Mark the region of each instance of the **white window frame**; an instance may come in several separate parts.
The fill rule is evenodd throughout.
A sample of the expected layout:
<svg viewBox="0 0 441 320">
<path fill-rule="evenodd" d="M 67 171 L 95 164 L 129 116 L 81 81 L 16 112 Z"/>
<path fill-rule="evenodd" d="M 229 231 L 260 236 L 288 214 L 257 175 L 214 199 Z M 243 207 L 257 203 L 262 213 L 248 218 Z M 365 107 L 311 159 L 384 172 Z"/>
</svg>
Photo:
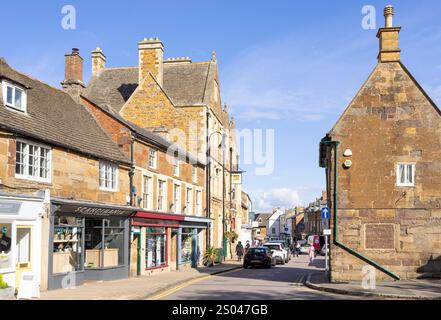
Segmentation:
<svg viewBox="0 0 441 320">
<path fill-rule="evenodd" d="M 52 148 L 46 145 L 41 144 L 19 139 L 15 141 L 17 147 L 19 142 L 24 145 L 23 159 L 22 159 L 24 166 L 24 173 L 17 173 L 16 168 L 14 169 L 15 173 L 15 178 L 29 180 L 46 183 L 51 183 L 52 173 Z M 47 176 L 46 178 L 29 174 L 29 167 L 30 169 L 28 158 L 29 160 L 29 147 L 31 146 L 37 149 L 36 158 L 40 160 L 41 153 L 41 149 L 47 150 Z M 38 172 L 40 171 L 40 165 L 39 160 L 34 170 Z M 16 149 L 15 158 L 15 165 L 17 165 L 17 151 Z"/>
<path fill-rule="evenodd" d="M 167 201 L 166 194 L 167 196 L 167 181 L 162 179 L 158 179 L 157 185 L 158 187 L 157 192 L 157 196 L 156 203 L 158 212 L 159 211 L 166 211 Z M 162 194 L 160 193 L 161 189 L 160 186 L 162 182 L 162 186 L 163 184 Z M 161 197 L 161 206 L 158 205 L 160 204 L 159 200 Z M 165 210 L 164 208 L 165 206 Z"/>
<path fill-rule="evenodd" d="M 202 191 L 200 190 L 196 190 L 195 197 L 196 211 L 196 215 L 200 216 L 201 214 L 202 216 Z"/>
<path fill-rule="evenodd" d="M 149 168 L 156 169 L 157 169 L 157 163 L 158 151 L 156 149 L 150 148 L 149 151 L 148 160 L 148 164 Z M 151 164 L 151 157 L 152 153 L 154 155 L 153 158 L 153 164 Z"/>
<path fill-rule="evenodd" d="M 173 186 L 173 198 L 174 212 L 177 213 L 181 213 L 181 192 L 181 185 L 174 183 Z M 176 195 L 176 189 L 178 190 L 178 191 Z"/>
<path fill-rule="evenodd" d="M 142 204 L 144 209 L 146 209 L 151 210 L 153 206 L 153 179 L 151 176 L 147 175 L 143 175 L 142 186 Z M 145 202 L 144 200 L 145 195 L 147 198 Z M 146 182 L 148 183 L 147 186 L 147 191 L 146 188 Z"/>
<path fill-rule="evenodd" d="M 27 96 L 26 91 L 24 88 L 14 84 L 8 81 L 4 80 L 2 82 L 2 87 L 3 99 L 4 105 L 15 110 L 16 111 L 18 111 L 26 113 L 27 111 Z M 21 91 L 22 95 L 21 104 L 20 108 L 15 105 L 15 100 L 16 92 L 17 90 Z M 12 97 L 12 103 L 7 102 L 7 92 L 9 87 L 13 90 Z"/>
<path fill-rule="evenodd" d="M 178 177 L 180 176 L 180 160 L 176 157 L 174 157 L 173 164 L 173 176 Z"/>
<path fill-rule="evenodd" d="M 415 185 L 415 171 L 416 167 L 415 163 L 407 162 L 400 162 L 396 164 L 396 186 L 401 187 L 414 187 Z M 407 181 L 406 182 L 408 175 L 408 166 L 412 166 L 412 180 L 411 182 Z M 400 166 L 404 166 L 404 172 L 403 172 L 405 179 L 405 183 L 401 182 L 400 171 Z"/>
<path fill-rule="evenodd" d="M 119 183 L 118 185 L 119 175 L 119 170 L 118 166 L 109 162 L 103 161 L 99 161 L 99 188 L 101 191 L 116 192 L 118 191 Z M 101 171 L 102 166 L 104 166 L 104 170 L 106 170 L 106 174 L 108 174 L 107 170 L 111 169 L 112 170 L 115 169 L 115 176 L 114 174 L 115 179 L 114 186 L 112 187 L 106 187 L 105 184 L 106 178 L 102 179 L 102 169 Z M 111 171 L 110 170 L 110 175 L 113 176 L 113 172 Z M 104 182 L 104 187 L 102 184 L 103 180 Z M 111 180 L 111 181 L 113 185 L 113 181 Z"/>
<path fill-rule="evenodd" d="M 193 199 L 193 189 L 190 187 L 186 187 L 186 213 L 191 214 L 193 213 L 193 205 L 192 207 Z"/>
</svg>

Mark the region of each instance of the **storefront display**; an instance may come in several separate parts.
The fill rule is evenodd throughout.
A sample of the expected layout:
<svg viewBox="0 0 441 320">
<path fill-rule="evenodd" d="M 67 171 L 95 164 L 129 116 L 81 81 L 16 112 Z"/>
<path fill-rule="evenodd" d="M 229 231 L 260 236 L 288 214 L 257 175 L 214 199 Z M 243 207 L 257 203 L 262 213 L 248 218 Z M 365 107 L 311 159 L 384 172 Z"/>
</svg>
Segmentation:
<svg viewBox="0 0 441 320">
<path fill-rule="evenodd" d="M 167 237 L 165 228 L 146 227 L 146 268 L 148 269 L 160 267 L 167 265 L 167 255 L 166 248 L 167 244 L 166 241 Z"/>
<path fill-rule="evenodd" d="M 193 230 L 188 228 L 183 228 L 182 231 L 181 252 L 181 263 L 183 264 L 192 262 L 193 252 Z"/>
<path fill-rule="evenodd" d="M 98 204 L 83 203 L 66 200 L 54 200 L 52 208 L 52 222 L 51 235 L 53 252 L 50 257 L 52 261 L 49 273 L 49 290 L 62 287 L 67 275 L 72 276 L 72 285 L 80 285 L 86 280 L 108 280 L 124 278 L 128 277 L 129 227 L 129 218 L 133 211 L 130 207 L 111 207 Z"/>
<path fill-rule="evenodd" d="M 11 240 L 12 242 L 11 236 L 12 224 L 8 223 L 9 224 L 1 223 L 0 224 L 1 231 L 0 236 L 0 270 L 3 269 L 9 269 L 13 267 L 12 253 L 11 248 Z"/>
</svg>

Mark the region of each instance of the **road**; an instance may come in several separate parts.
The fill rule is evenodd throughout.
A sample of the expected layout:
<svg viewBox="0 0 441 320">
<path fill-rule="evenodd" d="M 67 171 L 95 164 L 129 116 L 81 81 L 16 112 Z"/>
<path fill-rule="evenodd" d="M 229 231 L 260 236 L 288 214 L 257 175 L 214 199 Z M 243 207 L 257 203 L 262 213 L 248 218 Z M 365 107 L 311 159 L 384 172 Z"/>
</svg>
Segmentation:
<svg viewBox="0 0 441 320">
<path fill-rule="evenodd" d="M 241 269 L 195 281 L 188 285 L 179 286 L 161 294 L 154 299 L 175 300 L 289 300 L 293 299 L 304 300 L 320 300 L 355 299 L 352 297 L 322 292 L 310 289 L 302 285 L 309 273 L 316 272 L 323 272 L 324 261 L 323 257 L 319 257 L 310 265 L 307 255 L 302 255 L 297 258 L 292 258 L 290 262 L 284 265 L 279 265 L 270 269 L 261 268 Z"/>
</svg>

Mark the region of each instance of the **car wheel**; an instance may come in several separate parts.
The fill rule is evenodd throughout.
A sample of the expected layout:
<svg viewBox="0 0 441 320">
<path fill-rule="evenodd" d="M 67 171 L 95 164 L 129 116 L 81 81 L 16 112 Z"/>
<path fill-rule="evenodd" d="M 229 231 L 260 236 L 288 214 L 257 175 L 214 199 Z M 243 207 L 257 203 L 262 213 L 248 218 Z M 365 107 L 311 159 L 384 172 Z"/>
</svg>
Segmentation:
<svg viewBox="0 0 441 320">
<path fill-rule="evenodd" d="M 282 266 L 283 265 L 285 264 L 285 260 L 283 258 L 281 261 Z"/>
</svg>

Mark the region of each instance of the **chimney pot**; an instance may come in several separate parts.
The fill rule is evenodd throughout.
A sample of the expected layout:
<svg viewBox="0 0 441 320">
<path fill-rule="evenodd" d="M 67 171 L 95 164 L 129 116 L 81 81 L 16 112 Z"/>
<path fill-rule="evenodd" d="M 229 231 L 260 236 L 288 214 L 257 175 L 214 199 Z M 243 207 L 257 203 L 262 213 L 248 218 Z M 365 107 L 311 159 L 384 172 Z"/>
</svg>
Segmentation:
<svg viewBox="0 0 441 320">
<path fill-rule="evenodd" d="M 384 8 L 385 26 L 387 28 L 392 28 L 393 26 L 393 21 L 394 9 L 392 5 L 389 5 Z"/>
<path fill-rule="evenodd" d="M 102 51 L 101 48 L 97 47 L 91 54 L 92 62 L 92 76 L 96 75 L 98 72 L 100 70 L 105 68 L 106 57 Z"/>
</svg>

